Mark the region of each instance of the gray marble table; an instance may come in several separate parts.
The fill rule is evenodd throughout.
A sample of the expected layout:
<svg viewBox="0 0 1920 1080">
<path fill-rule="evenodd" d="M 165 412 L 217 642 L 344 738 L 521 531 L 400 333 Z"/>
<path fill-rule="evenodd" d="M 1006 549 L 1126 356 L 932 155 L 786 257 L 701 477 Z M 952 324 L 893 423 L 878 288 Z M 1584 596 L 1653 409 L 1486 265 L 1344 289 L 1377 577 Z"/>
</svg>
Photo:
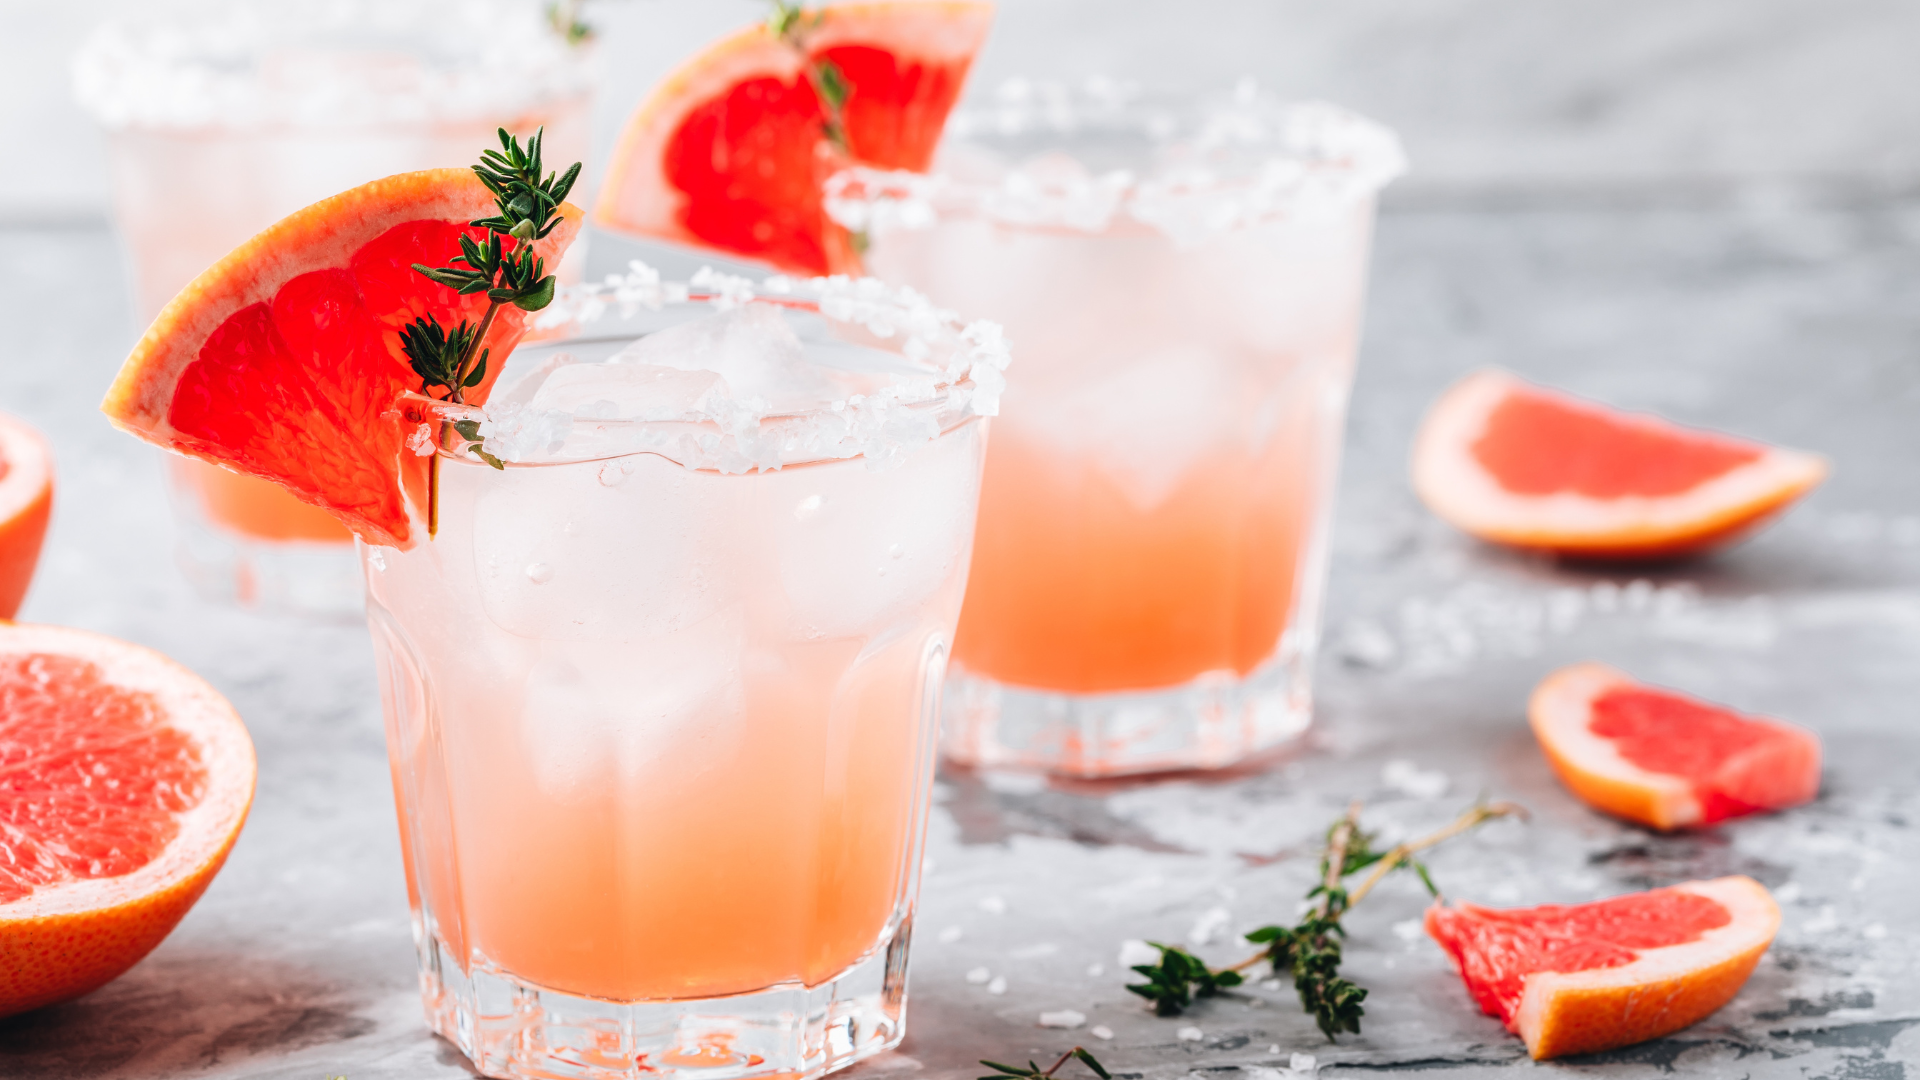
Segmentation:
<svg viewBox="0 0 1920 1080">
<path fill-rule="evenodd" d="M 1451 894 L 1497 904 L 1583 899 L 1687 878 L 1746 872 L 1776 889 L 1786 920 L 1773 950 L 1735 1003 L 1687 1032 L 1624 1051 L 1546 1067 L 1598 1077 L 1904 1078 L 1920 1054 L 1920 470 L 1920 202 L 1828 203 L 1728 196 L 1689 203 L 1390 207 L 1380 226 L 1374 293 L 1345 466 L 1316 728 L 1297 750 L 1233 774 L 1086 785 L 947 771 L 938 783 L 905 1046 L 850 1076 L 973 1077 L 976 1057 L 1035 1058 L 1087 1041 L 1118 1074 L 1269 1080 L 1299 1052 L 1334 1077 L 1395 1070 L 1480 1079 L 1531 1067 L 1518 1042 L 1472 1008 L 1439 951 L 1413 930 L 1423 899 L 1409 881 L 1387 887 L 1353 917 L 1350 971 L 1372 990 L 1364 1035 L 1328 1045 L 1283 990 L 1261 988 L 1159 1020 L 1123 991 L 1118 949 L 1129 937 L 1187 941 L 1215 960 L 1237 956 L 1233 934 L 1291 912 L 1311 873 L 1313 837 L 1353 797 L 1389 830 L 1427 829 L 1482 791 L 1521 800 L 1535 812 L 1530 825 L 1498 823 L 1436 855 L 1432 869 Z M 125 977 L 82 1000 L 0 1022 L 0 1077 L 448 1079 L 472 1074 L 459 1054 L 426 1033 L 420 1014 L 371 657 L 364 630 L 249 615 L 196 600 L 174 568 L 157 458 L 93 411 L 134 333 L 104 230 L 0 231 L 1 409 L 27 415 L 55 440 L 61 484 L 47 555 L 23 618 L 84 626 L 156 646 L 206 675 L 247 717 L 260 751 L 259 795 L 229 866 L 169 941 Z M 1424 513 L 1406 487 L 1404 457 L 1419 412 L 1449 380 L 1491 363 L 1613 401 L 1829 454 L 1837 468 L 1828 484 L 1765 536 L 1717 559 L 1638 572 L 1527 559 L 1468 542 Z M 1555 785 L 1523 725 L 1525 694 L 1554 665 L 1586 658 L 1819 729 L 1830 757 L 1822 796 L 1813 806 L 1699 835 L 1661 838 L 1593 816 Z M 1039 1013 L 1070 1008 L 1089 1017 L 1078 1031 L 1040 1028 Z"/>
</svg>

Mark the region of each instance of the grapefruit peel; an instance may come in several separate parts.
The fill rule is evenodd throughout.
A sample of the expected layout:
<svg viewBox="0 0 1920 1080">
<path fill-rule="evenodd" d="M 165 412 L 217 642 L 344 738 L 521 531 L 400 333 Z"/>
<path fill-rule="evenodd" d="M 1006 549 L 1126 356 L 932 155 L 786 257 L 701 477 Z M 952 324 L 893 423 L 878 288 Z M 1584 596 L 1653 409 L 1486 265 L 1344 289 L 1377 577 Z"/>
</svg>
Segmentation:
<svg viewBox="0 0 1920 1080">
<path fill-rule="evenodd" d="M 1447 390 L 1429 411 L 1416 438 L 1411 467 L 1415 491 L 1435 514 L 1463 531 L 1493 543 L 1598 559 L 1663 559 L 1704 552 L 1739 539 L 1822 482 L 1829 468 L 1819 456 L 1674 424 L 1649 414 L 1619 412 L 1583 399 L 1538 387 L 1499 370 L 1487 369 L 1469 375 Z M 1593 497 L 1565 489 L 1546 494 L 1519 494 L 1502 485 L 1473 452 L 1496 408 L 1515 394 L 1535 396 L 1619 425 L 1638 435 L 1750 452 L 1752 458 L 1677 494 Z"/>
<path fill-rule="evenodd" d="M 271 305 L 285 286 L 306 274 L 350 268 L 355 254 L 398 227 L 421 221 L 463 225 L 496 213 L 495 197 L 469 169 L 441 169 L 397 175 L 368 183 L 295 212 L 249 240 L 199 276 L 166 305 L 131 352 L 100 406 L 115 426 L 149 442 L 242 473 L 278 483 L 303 501 L 327 510 L 367 543 L 405 548 L 416 542 L 405 511 L 391 508 L 420 501 L 426 469 L 403 445 L 412 425 L 401 413 L 402 391 L 416 382 L 400 343 L 403 322 L 432 308 L 478 320 L 487 306 L 486 296 L 464 297 L 421 276 L 399 312 L 374 313 L 397 383 L 390 399 L 369 404 L 370 413 L 351 417 L 359 429 L 330 432 L 340 441 L 365 446 L 372 459 L 370 466 L 392 490 L 381 500 L 387 512 L 348 505 L 319 479 L 293 477 L 260 465 L 243 451 L 176 429 L 171 413 L 179 383 L 212 337 L 234 317 L 258 305 Z M 506 306 L 483 341 L 496 359 L 483 381 L 466 395 L 469 404 L 483 404 L 508 354 L 523 334 L 524 313 Z M 560 225 L 533 248 L 550 265 L 555 265 L 581 226 L 581 210 L 562 203 Z M 253 434 L 286 439 L 273 425 L 287 417 L 261 416 L 253 426 Z M 231 417 L 254 418 L 245 401 L 216 402 Z"/>
<path fill-rule="evenodd" d="M 951 103 L 990 27 L 994 5 L 982 0 L 870 0 L 809 11 L 801 47 L 776 35 L 767 24 L 755 24 L 725 37 L 674 69 L 636 109 L 620 134 L 593 211 L 594 221 L 611 229 L 772 261 L 782 270 L 816 274 L 858 271 L 859 259 L 846 232 L 825 215 L 822 193 L 829 174 L 849 163 L 924 173 Z M 783 227 L 811 232 L 818 251 L 781 253 L 739 249 L 700 234 L 688 221 L 694 199 L 669 176 L 669 162 L 685 126 L 703 107 L 725 100 L 738 86 L 768 79 L 785 87 L 813 86 L 812 69 L 832 50 L 851 47 L 883 47 L 902 65 L 954 72 L 954 84 L 945 102 L 911 102 L 894 109 L 862 100 L 857 76 L 843 110 L 822 102 L 804 121 L 815 126 L 807 176 L 797 178 L 795 205 L 775 208 L 789 217 Z M 756 244 L 777 244 L 775 221 L 755 221 L 750 235 Z M 900 134 L 900 117 L 913 113 L 924 128 L 902 142 L 883 139 Z M 708 149 L 716 171 L 726 174 L 728 154 L 725 146 Z M 740 213 L 738 180 L 726 191 L 729 212 Z M 773 165 L 765 157 L 751 163 L 757 169 Z"/>
<path fill-rule="evenodd" d="M 1728 922 L 1681 943 L 1635 950 L 1635 958 L 1627 964 L 1571 972 L 1537 971 L 1524 974 L 1524 990 L 1512 1015 L 1501 1017 L 1509 1030 L 1521 1036 L 1534 1060 L 1613 1049 L 1664 1036 L 1703 1019 L 1728 1003 L 1745 983 L 1780 927 L 1780 911 L 1766 889 L 1750 877 L 1731 876 L 1673 886 L 1672 890 L 1712 900 L 1727 912 Z M 1450 920 L 1489 911 L 1469 904 L 1450 906 L 1430 906 L 1424 920 L 1428 932 L 1462 965 L 1462 957 L 1447 941 Z M 1486 1007 L 1488 1014 L 1500 1016 L 1497 1007 Z"/>
<path fill-rule="evenodd" d="M 1803 728 L 1773 719 L 1736 714 L 1740 720 L 1769 729 L 1768 738 L 1718 761 L 1712 774 L 1698 779 L 1649 770 L 1624 756 L 1615 741 L 1591 731 L 1593 703 L 1612 690 L 1645 688 L 1624 673 L 1599 662 L 1570 665 L 1551 674 L 1537 686 L 1528 703 L 1529 723 L 1556 776 L 1581 800 L 1604 812 L 1663 831 L 1697 827 L 1753 810 L 1780 809 L 1812 800 L 1818 791 L 1822 755 L 1817 735 Z M 1656 691 L 1663 696 L 1722 712 L 1731 711 L 1669 691 Z"/>
<path fill-rule="evenodd" d="M 46 886 L 0 906 L 0 1017 L 83 995 L 122 974 L 161 942 L 203 893 L 224 862 L 245 821 L 254 790 L 256 765 L 251 739 L 229 703 L 197 675 L 152 650 L 81 630 L 0 622 L 0 660 L 47 654 L 91 663 L 114 689 L 151 696 L 170 728 L 185 733 L 194 744 L 207 779 L 199 802 L 176 816 L 177 831 L 163 849 L 143 866 L 121 876 L 71 880 Z M 0 791 L 6 790 L 8 777 L 0 772 Z"/>
<path fill-rule="evenodd" d="M 11 619 L 16 613 L 30 584 L 38 560 L 50 516 L 53 491 L 53 463 L 50 449 L 38 432 L 20 420 L 0 414 L 0 619 Z"/>
</svg>

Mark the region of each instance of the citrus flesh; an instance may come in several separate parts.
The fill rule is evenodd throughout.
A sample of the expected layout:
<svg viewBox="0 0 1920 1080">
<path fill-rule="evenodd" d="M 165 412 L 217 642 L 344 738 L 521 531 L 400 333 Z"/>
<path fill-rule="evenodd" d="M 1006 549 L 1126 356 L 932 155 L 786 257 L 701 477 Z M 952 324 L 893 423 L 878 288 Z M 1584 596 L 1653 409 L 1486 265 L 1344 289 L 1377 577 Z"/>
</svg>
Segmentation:
<svg viewBox="0 0 1920 1080">
<path fill-rule="evenodd" d="M 991 21 L 993 5 L 973 0 L 893 1 L 823 7 L 805 34 L 805 51 L 777 39 L 765 25 L 746 28 L 712 46 L 670 74 L 634 112 L 614 153 L 595 211 L 596 220 L 609 227 L 764 260 L 786 271 L 814 274 L 857 270 L 858 258 L 845 231 L 830 221 L 823 206 L 823 183 L 838 168 L 854 162 L 882 169 L 925 170 Z M 836 148 L 827 135 L 828 111 L 808 73 L 808 64 L 825 61 L 837 68 L 850 88 L 841 114 L 846 146 Z"/>
<path fill-rule="evenodd" d="M 1427 932 L 1451 955 L 1475 1003 L 1523 1038 L 1535 1060 L 1611 1049 L 1670 1034 L 1703 1018 L 1732 1000 L 1779 929 L 1779 911 L 1766 890 L 1750 878 L 1735 876 L 1674 886 L 1585 904 L 1498 910 L 1470 904 L 1433 905 L 1424 918 Z"/>
<path fill-rule="evenodd" d="M 1708 550 L 1739 538 L 1815 486 L 1825 476 L 1826 463 L 1816 456 L 1674 424 L 1650 415 L 1624 412 L 1524 382 L 1500 371 L 1481 371 L 1454 385 L 1430 410 L 1417 438 L 1412 468 L 1416 490 L 1434 512 L 1466 532 L 1493 542 L 1596 558 L 1667 558 Z"/>
<path fill-rule="evenodd" d="M 53 465 L 50 449 L 37 431 L 18 419 L 0 413 L 0 619 L 10 619 L 17 613 L 33 577 L 49 520 L 53 488 Z"/>
<path fill-rule="evenodd" d="M 400 410 L 402 395 L 421 388 L 400 347 L 399 330 L 418 317 L 433 316 L 445 327 L 481 320 L 489 303 L 483 294 L 464 296 L 423 277 L 411 265 L 445 266 L 458 254 L 461 235 L 483 240 L 487 231 L 466 223 L 494 212 L 493 196 L 468 169 L 445 169 L 392 176 L 326 199 L 271 226 L 201 275 L 164 308 L 123 366 L 102 407 L 117 426 L 164 447 L 279 484 L 302 501 L 329 511 L 357 536 L 371 544 L 408 547 L 417 539 L 407 506 L 419 504 L 426 461 L 405 447 L 421 420 Z M 484 382 L 464 393 L 468 403 L 481 404 L 524 328 L 525 312 L 504 304 L 484 341 L 492 356 Z M 561 225 L 534 247 L 551 267 L 579 229 L 579 210 L 563 204 Z"/>
<path fill-rule="evenodd" d="M 8 1015 L 85 993 L 113 979 L 148 953 L 171 931 L 219 870 L 244 821 L 253 791 L 255 762 L 247 731 L 229 705 L 198 677 L 152 651 L 80 630 L 4 623 L 0 628 L 0 1015 Z"/>
<path fill-rule="evenodd" d="M 1773 719 L 1752 716 L 1668 690 L 1644 685 L 1606 665 L 1587 663 L 1560 669 L 1541 682 L 1529 702 L 1529 721 L 1546 756 L 1563 783 L 1586 803 L 1606 812 L 1662 830 L 1704 826 L 1745 814 L 1802 804 L 1817 796 L 1822 758 L 1819 737 L 1809 730 Z"/>
</svg>

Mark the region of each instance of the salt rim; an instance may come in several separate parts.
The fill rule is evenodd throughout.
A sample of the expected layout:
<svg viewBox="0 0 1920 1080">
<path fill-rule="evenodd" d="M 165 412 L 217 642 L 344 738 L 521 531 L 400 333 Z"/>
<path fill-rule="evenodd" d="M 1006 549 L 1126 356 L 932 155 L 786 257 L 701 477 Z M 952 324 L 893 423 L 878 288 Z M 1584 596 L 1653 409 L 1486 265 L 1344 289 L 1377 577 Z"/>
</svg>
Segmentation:
<svg viewBox="0 0 1920 1080">
<path fill-rule="evenodd" d="M 973 418 L 997 415 L 1010 355 L 999 324 L 986 321 L 964 322 L 911 289 L 891 287 L 875 279 L 840 276 L 808 279 L 776 275 L 757 282 L 704 267 L 687 282 L 666 281 L 656 269 L 635 259 L 626 274 L 564 288 L 532 322 L 534 331 L 576 330 L 617 310 L 622 318 L 681 304 L 707 304 L 718 313 L 756 302 L 817 314 L 856 327 L 885 343 L 915 371 L 886 374 L 887 384 L 800 412 L 771 412 L 760 402 L 723 399 L 703 405 L 701 412 L 671 419 L 613 419 L 534 407 L 534 392 L 516 388 L 479 410 L 434 402 L 433 412 L 445 419 L 478 419 L 481 448 L 506 463 L 558 464 L 654 453 L 695 469 L 741 473 L 809 462 L 861 457 L 876 471 L 900 464 L 910 450 Z M 423 423 L 408 444 L 421 456 L 435 452 L 431 429 Z"/>
<path fill-rule="evenodd" d="M 1122 219 L 1154 228 L 1185 246 L 1211 236 L 1271 220 L 1326 217 L 1373 195 L 1407 168 L 1397 135 L 1383 126 L 1325 102 L 1281 103 L 1245 79 L 1223 100 L 1174 103 L 1148 98 L 1127 84 L 1095 79 L 1077 87 L 1015 80 L 1003 85 L 987 109 L 959 112 L 947 130 L 963 155 L 1010 141 L 1122 134 L 1151 144 L 1133 169 L 1050 169 L 1046 157 L 1000 168 L 995 179 L 962 179 L 949 169 L 930 175 L 855 167 L 837 173 L 825 184 L 825 206 L 835 221 L 856 232 L 927 228 L 943 218 L 981 218 L 1016 227 L 1103 232 Z"/>
<path fill-rule="evenodd" d="M 591 92 L 596 76 L 581 49 L 567 45 L 540 16 L 535 5 L 502 0 L 331 0 L 323 4 L 274 3 L 230 3 L 171 23 L 145 18 L 105 23 L 83 44 L 73 61 L 73 89 L 81 105 L 109 130 L 136 129 L 168 130 L 390 127 L 465 120 L 490 122 Z"/>
</svg>

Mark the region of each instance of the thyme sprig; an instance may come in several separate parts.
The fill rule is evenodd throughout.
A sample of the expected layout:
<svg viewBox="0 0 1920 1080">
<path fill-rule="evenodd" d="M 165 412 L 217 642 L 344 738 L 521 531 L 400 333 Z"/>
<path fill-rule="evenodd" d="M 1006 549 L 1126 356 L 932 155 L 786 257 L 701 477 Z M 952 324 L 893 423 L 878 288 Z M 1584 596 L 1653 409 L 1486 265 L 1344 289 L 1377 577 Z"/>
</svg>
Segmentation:
<svg viewBox="0 0 1920 1080">
<path fill-rule="evenodd" d="M 1071 1050 L 1065 1053 L 1049 1067 L 1043 1070 L 1030 1060 L 1024 1068 L 981 1059 L 979 1063 L 996 1071 L 993 1075 L 978 1079 L 985 1080 L 1052 1080 L 1056 1072 L 1070 1060 L 1078 1060 L 1083 1063 L 1102 1080 L 1111 1080 L 1110 1072 L 1082 1046 L 1076 1046 Z"/>
<path fill-rule="evenodd" d="M 1320 863 L 1318 883 L 1306 894 L 1311 906 L 1294 926 L 1266 925 L 1245 935 L 1246 940 L 1263 948 L 1230 968 L 1212 969 L 1188 951 L 1159 944 L 1160 963 L 1133 966 L 1148 981 L 1127 986 L 1128 990 L 1148 1000 L 1160 1016 L 1178 1015 L 1197 998 L 1208 997 L 1242 983 L 1245 970 L 1266 962 L 1275 977 L 1291 979 L 1304 1009 L 1332 1042 L 1343 1031 L 1359 1034 L 1368 990 L 1339 975 L 1346 932 L 1341 919 L 1392 871 L 1410 868 L 1436 900 L 1441 895 L 1428 869 L 1414 855 L 1495 818 L 1526 815 L 1522 807 L 1509 802 L 1479 802 L 1434 834 L 1381 851 L 1374 847 L 1378 836 L 1360 829 L 1358 802 L 1329 828 Z M 1351 892 L 1345 884 L 1348 876 L 1372 868 L 1372 872 Z"/>
<path fill-rule="evenodd" d="M 583 168 L 577 161 L 563 173 L 542 173 L 542 128 L 524 146 L 503 127 L 497 131 L 501 149 L 484 151 L 473 172 L 495 197 L 496 214 L 469 222 L 470 226 L 488 230 L 483 240 L 462 234 L 459 253 L 444 268 L 412 264 L 414 271 L 465 296 L 484 293 L 490 303 L 477 324 L 463 320 L 449 331 L 431 313 L 414 320 L 401 330 L 401 346 L 424 394 L 463 404 L 465 391 L 484 382 L 491 351 L 483 344 L 501 308 L 509 304 L 528 312 L 541 310 L 551 303 L 557 283 L 532 245 L 549 234 L 563 221 L 559 209 Z M 478 422 L 467 419 L 450 425 L 476 456 L 498 470 L 505 464 L 478 446 Z M 437 455 L 429 462 L 428 521 L 430 536 L 437 532 Z"/>
<path fill-rule="evenodd" d="M 851 86 L 840 67 L 830 59 L 810 56 L 807 47 L 807 38 L 820 24 L 823 15 L 791 0 L 773 0 L 774 9 L 767 19 L 767 30 L 778 40 L 793 48 L 801 55 L 809 81 L 823 106 L 823 127 L 826 138 L 842 153 L 851 153 L 845 125 L 845 106 L 851 94 Z"/>
</svg>

